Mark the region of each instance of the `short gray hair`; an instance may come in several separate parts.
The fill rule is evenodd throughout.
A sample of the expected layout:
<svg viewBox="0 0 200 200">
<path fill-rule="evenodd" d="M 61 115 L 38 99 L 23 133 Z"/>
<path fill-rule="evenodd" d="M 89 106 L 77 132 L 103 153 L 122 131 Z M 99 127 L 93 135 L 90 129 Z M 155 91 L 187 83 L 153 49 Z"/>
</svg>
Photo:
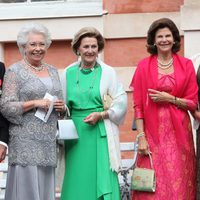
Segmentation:
<svg viewBox="0 0 200 200">
<path fill-rule="evenodd" d="M 36 23 L 30 23 L 25 25 L 20 29 L 20 30 L 17 37 L 17 44 L 19 48 L 19 50 L 23 57 L 25 54 L 25 45 L 27 44 L 28 40 L 28 35 L 31 33 L 42 34 L 45 38 L 45 43 L 47 50 L 51 44 L 52 41 L 51 40 L 50 32 L 49 31 L 44 25 Z"/>
</svg>

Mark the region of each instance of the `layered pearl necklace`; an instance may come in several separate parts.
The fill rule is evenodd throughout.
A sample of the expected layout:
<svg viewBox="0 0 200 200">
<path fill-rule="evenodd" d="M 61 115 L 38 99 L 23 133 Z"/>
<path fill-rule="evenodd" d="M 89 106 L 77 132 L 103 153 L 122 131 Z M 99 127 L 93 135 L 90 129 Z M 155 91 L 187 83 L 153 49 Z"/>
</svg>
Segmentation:
<svg viewBox="0 0 200 200">
<path fill-rule="evenodd" d="M 28 59 L 24 58 L 24 62 L 25 62 L 27 66 L 34 70 L 35 72 L 39 72 L 44 70 L 44 66 L 45 67 L 43 63 L 42 63 L 36 67 L 36 66 L 31 65 L 27 60 Z"/>
<path fill-rule="evenodd" d="M 173 64 L 173 58 L 170 59 L 168 63 L 162 63 L 157 57 L 158 67 L 164 70 L 169 69 Z"/>
</svg>

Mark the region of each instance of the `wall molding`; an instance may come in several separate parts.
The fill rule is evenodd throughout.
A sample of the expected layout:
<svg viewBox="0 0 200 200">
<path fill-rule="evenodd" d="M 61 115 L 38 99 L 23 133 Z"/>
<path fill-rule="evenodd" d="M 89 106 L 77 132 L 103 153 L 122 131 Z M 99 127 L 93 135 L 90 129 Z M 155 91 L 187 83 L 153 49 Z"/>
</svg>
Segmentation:
<svg viewBox="0 0 200 200">
<path fill-rule="evenodd" d="M 15 42 L 17 38 L 17 35 L 20 29 L 24 24 L 32 22 L 40 23 L 45 25 L 49 30 L 51 34 L 52 40 L 71 40 L 74 36 L 75 33 L 81 28 L 85 26 L 92 26 L 96 27 L 99 31 L 103 33 L 103 18 L 98 16 L 93 16 L 95 17 L 82 17 L 64 18 L 44 19 L 40 19 L 20 20 L 9 20 L 1 21 L 0 26 L 0 30 L 5 30 L 0 33 L 0 42 Z"/>
<path fill-rule="evenodd" d="M 104 20 L 104 34 L 106 38 L 125 38 L 146 37 L 148 28 L 154 20 L 164 17 L 168 17 L 173 20 L 179 29 L 180 30 L 180 34 L 183 35 L 183 33 L 180 29 L 180 12 L 161 12 L 157 13 L 140 13 L 120 14 L 108 14 L 103 16 Z"/>
</svg>

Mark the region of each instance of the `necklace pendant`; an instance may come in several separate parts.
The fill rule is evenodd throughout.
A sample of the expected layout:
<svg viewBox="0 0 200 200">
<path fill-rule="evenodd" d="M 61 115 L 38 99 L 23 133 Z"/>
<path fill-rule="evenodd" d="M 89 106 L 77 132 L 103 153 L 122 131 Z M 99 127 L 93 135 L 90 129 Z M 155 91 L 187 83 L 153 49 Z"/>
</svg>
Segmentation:
<svg viewBox="0 0 200 200">
<path fill-rule="evenodd" d="M 92 75 L 91 73 L 92 78 L 90 83 L 88 87 L 88 88 L 85 89 L 81 88 L 80 79 L 79 81 L 79 76 L 80 72 L 84 73 L 84 68 L 80 67 L 79 68 L 78 70 L 77 68 L 76 83 L 75 81 L 76 85 L 76 90 L 78 101 L 78 105 L 80 110 L 82 110 L 86 109 L 91 100 L 93 91 L 94 90 L 94 86 L 96 79 L 98 71 L 98 67 L 94 67 L 93 70 L 90 68 L 89 69 L 90 72 L 88 74 L 93 71 L 95 72 Z M 82 101 L 80 96 L 81 96 L 84 95 L 86 97 L 86 101 L 84 102 Z"/>
</svg>

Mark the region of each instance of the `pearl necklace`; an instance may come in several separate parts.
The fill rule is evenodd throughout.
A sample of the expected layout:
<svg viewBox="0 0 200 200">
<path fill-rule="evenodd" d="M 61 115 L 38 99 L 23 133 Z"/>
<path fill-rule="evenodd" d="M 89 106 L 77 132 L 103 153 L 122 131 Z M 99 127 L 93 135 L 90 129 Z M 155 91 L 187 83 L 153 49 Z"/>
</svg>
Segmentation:
<svg viewBox="0 0 200 200">
<path fill-rule="evenodd" d="M 158 67 L 164 70 L 170 68 L 173 64 L 173 59 L 172 57 L 168 63 L 163 63 L 158 59 L 157 58 L 158 66 Z"/>
<path fill-rule="evenodd" d="M 42 62 L 39 66 L 36 66 L 38 67 L 31 65 L 24 57 L 24 60 L 27 65 L 27 66 L 31 68 L 37 72 L 39 72 L 43 70 L 44 70 L 44 66 Z"/>
<path fill-rule="evenodd" d="M 157 60 L 160 66 L 169 66 L 171 63 L 172 65 L 173 59 L 172 57 L 168 63 L 162 63 L 158 58 Z"/>
</svg>

